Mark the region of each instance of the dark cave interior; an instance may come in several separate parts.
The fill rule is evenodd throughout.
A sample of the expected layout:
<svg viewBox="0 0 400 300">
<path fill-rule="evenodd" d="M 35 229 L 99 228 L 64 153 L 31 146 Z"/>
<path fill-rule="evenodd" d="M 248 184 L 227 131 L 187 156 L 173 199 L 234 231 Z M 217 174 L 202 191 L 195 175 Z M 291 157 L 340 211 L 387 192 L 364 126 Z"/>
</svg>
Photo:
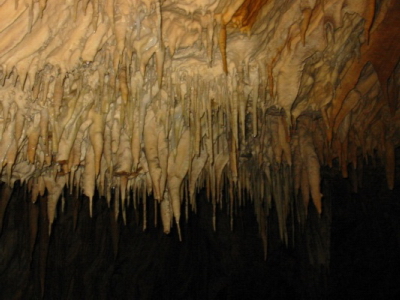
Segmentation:
<svg viewBox="0 0 400 300">
<path fill-rule="evenodd" d="M 263 248 L 252 204 L 248 203 L 236 210 L 234 230 L 230 231 L 229 218 L 224 207 L 218 210 L 216 232 L 212 227 L 212 207 L 203 191 L 199 192 L 198 213 L 190 212 L 188 222 L 182 221 L 183 242 L 179 241 L 176 228 L 166 236 L 158 226 L 154 226 L 154 217 L 149 213 L 147 230 L 142 230 L 142 212 L 131 207 L 127 211 L 127 225 L 119 218 L 116 223 L 104 198 L 95 201 L 93 218 L 89 218 L 87 197 L 74 197 L 65 192 L 64 213 L 59 200 L 58 215 L 49 237 L 45 203 L 46 195 L 33 204 L 28 200 L 26 186 L 16 184 L 13 191 L 3 183 L 1 187 L 3 224 L 0 239 L 0 299 L 274 299 L 360 299 L 366 297 L 377 299 L 395 298 L 400 292 L 398 270 L 400 266 L 400 232 L 399 175 L 393 191 L 387 190 L 384 169 L 378 161 L 372 160 L 363 167 L 363 183 L 357 194 L 352 191 L 352 179 L 342 179 L 336 167 L 323 169 L 322 189 L 324 196 L 324 212 L 320 217 L 311 204 L 306 224 L 300 226 L 290 214 L 287 221 L 289 236 L 288 245 L 280 241 L 276 210 L 272 207 L 268 219 L 268 260 L 263 260 Z M 153 201 L 148 201 L 148 211 L 152 212 Z M 399 171 L 399 149 L 397 149 L 397 171 Z"/>
</svg>

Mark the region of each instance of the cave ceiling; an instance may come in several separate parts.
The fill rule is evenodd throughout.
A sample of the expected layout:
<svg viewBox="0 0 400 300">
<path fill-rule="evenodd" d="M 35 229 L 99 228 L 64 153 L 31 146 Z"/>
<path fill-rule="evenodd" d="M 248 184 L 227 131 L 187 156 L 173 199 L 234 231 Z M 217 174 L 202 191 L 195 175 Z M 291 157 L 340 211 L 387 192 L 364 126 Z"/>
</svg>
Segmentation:
<svg viewBox="0 0 400 300">
<path fill-rule="evenodd" d="M 323 213 L 323 196 L 320 190 L 320 168 L 338 160 L 343 177 L 348 177 L 348 167 L 357 168 L 362 158 L 377 156 L 385 163 L 388 188 L 394 187 L 394 149 L 400 145 L 399 103 L 400 1 L 394 0 L 181 0 L 65 0 L 0 0 L 0 148 L 1 180 L 12 186 L 18 179 L 28 185 L 32 202 L 47 191 L 49 223 L 53 223 L 57 203 L 65 188 L 86 195 L 91 209 L 96 190 L 109 201 L 115 201 L 115 215 L 125 219 L 128 203 L 151 196 L 158 201 L 164 230 L 167 234 L 173 225 L 179 229 L 182 201 L 186 201 L 189 209 L 196 210 L 196 191 L 204 187 L 215 207 L 226 200 L 221 191 L 228 190 L 230 211 L 246 199 L 254 199 L 257 219 L 261 222 L 267 208 L 274 202 L 281 220 L 288 214 L 293 196 L 306 208 L 311 203 L 319 213 Z M 283 221 L 280 237 L 285 238 Z"/>
</svg>

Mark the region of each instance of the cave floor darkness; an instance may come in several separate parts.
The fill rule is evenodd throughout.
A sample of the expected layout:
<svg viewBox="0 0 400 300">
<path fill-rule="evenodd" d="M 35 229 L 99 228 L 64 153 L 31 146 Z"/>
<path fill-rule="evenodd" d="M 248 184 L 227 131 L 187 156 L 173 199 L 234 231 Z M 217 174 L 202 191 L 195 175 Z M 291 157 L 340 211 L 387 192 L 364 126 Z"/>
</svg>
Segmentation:
<svg viewBox="0 0 400 300">
<path fill-rule="evenodd" d="M 160 222 L 155 228 L 152 213 L 153 201 L 148 201 L 149 218 L 146 232 L 142 230 L 142 214 L 131 208 L 127 210 L 127 225 L 120 218 L 117 225 L 110 216 L 110 211 L 103 199 L 95 201 L 93 219 L 88 218 L 87 198 L 75 199 L 67 197 L 63 213 L 59 212 L 46 250 L 46 223 L 38 216 L 38 232 L 31 259 L 29 231 L 30 205 L 23 188 L 17 185 L 7 206 L 0 238 L 0 299 L 41 299 L 41 284 L 44 288 L 43 299 L 322 299 L 393 299 L 400 295 L 400 202 L 400 184 L 397 176 L 395 190 L 387 191 L 383 170 L 373 171 L 368 166 L 364 171 L 364 183 L 358 194 L 351 193 L 351 180 L 343 179 L 332 170 L 324 174 L 325 212 L 328 216 L 317 217 L 312 207 L 303 234 L 290 235 L 288 240 L 295 240 L 295 245 L 284 246 L 279 240 L 276 216 L 273 208 L 268 225 L 268 260 L 263 261 L 263 249 L 252 205 L 248 204 L 236 213 L 234 231 L 230 231 L 229 218 L 223 210 L 218 213 L 217 232 L 212 230 L 212 207 L 205 199 L 204 193 L 199 195 L 198 212 L 190 214 L 188 223 L 182 220 L 183 241 L 179 242 L 175 227 L 169 235 L 163 234 Z M 330 268 L 310 264 L 310 258 L 322 256 L 330 261 Z M 318 231 L 318 226 L 331 229 L 331 236 L 324 236 L 323 231 Z M 74 208 L 78 212 L 75 230 L 73 212 Z M 44 202 L 42 197 L 36 205 L 41 209 Z M 115 250 L 118 246 L 118 254 L 114 256 Z"/>
<path fill-rule="evenodd" d="M 400 188 L 399 179 L 400 171 L 397 166 L 396 175 L 396 185 L 393 191 L 387 189 L 383 169 L 377 171 L 369 168 L 364 176 L 364 183 L 358 194 L 351 193 L 351 183 L 347 180 L 336 178 L 333 196 L 335 203 L 332 215 L 330 278 L 330 288 L 332 299 L 339 299 L 342 294 L 351 299 L 397 299 L 400 295 L 400 201 Z M 399 157 L 399 150 L 396 156 Z"/>
</svg>

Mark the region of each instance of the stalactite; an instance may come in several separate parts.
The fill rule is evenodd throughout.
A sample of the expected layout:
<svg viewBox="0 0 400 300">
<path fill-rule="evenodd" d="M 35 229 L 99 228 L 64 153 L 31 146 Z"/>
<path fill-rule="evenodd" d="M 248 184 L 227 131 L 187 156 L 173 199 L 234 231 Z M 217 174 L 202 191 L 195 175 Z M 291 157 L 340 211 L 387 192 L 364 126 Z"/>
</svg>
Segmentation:
<svg viewBox="0 0 400 300">
<path fill-rule="evenodd" d="M 377 155 L 385 160 L 389 189 L 394 187 L 394 149 L 400 145 L 394 133 L 399 130 L 397 96 L 398 51 L 399 47 L 396 14 L 400 6 L 395 0 L 379 7 L 374 0 L 344 4 L 343 0 L 325 1 L 192 1 L 190 6 L 178 1 L 68 1 L 62 4 L 51 1 L 16 2 L 4 0 L 0 12 L 0 152 L 1 180 L 12 186 L 18 180 L 30 182 L 32 202 L 46 197 L 49 232 L 56 215 L 56 205 L 65 186 L 69 193 L 84 194 L 89 198 L 89 215 L 93 214 L 93 199 L 96 189 L 113 209 L 111 225 L 114 233 L 120 212 L 124 223 L 128 222 L 127 210 L 132 199 L 134 209 L 143 211 L 142 229 L 146 229 L 150 195 L 154 197 L 164 229 L 167 234 L 176 226 L 181 239 L 180 221 L 183 199 L 187 218 L 190 210 L 197 211 L 196 192 L 205 187 L 214 211 L 213 228 L 217 228 L 216 211 L 228 206 L 233 229 L 235 212 L 249 197 L 254 202 L 263 244 L 267 249 L 267 228 L 269 210 L 273 202 L 277 210 L 280 238 L 288 243 L 287 218 L 296 208 L 299 222 L 305 223 L 310 197 L 318 213 L 323 214 L 320 167 L 339 158 L 343 176 L 348 177 L 348 164 L 356 189 L 361 189 L 360 156 Z M 80 203 L 78 199 L 74 204 L 74 228 Z M 114 235 L 114 255 L 117 251 L 118 238 Z M 381 55 L 385 45 L 391 45 L 386 54 Z M 32 222 L 35 223 L 35 206 L 32 206 Z M 7 204 L 3 199 L 1 213 Z"/>
</svg>

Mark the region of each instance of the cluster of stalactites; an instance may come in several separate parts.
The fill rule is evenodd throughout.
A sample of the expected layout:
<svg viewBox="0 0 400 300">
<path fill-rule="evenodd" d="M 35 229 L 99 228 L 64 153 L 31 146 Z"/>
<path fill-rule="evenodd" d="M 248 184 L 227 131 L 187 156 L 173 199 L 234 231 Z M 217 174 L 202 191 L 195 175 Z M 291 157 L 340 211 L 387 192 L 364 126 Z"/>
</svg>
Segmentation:
<svg viewBox="0 0 400 300">
<path fill-rule="evenodd" d="M 2 69 L 0 128 L 0 156 L 2 180 L 12 185 L 17 180 L 29 182 L 32 200 L 48 191 L 48 212 L 50 223 L 55 219 L 57 203 L 65 188 L 82 192 L 89 198 L 91 215 L 95 190 L 109 202 L 114 199 L 115 216 L 126 220 L 126 207 L 132 200 L 135 205 L 141 200 L 145 209 L 147 196 L 151 194 L 158 201 L 164 230 L 169 233 L 174 219 L 179 231 L 182 199 L 186 201 L 186 216 L 189 208 L 196 210 L 195 191 L 205 187 L 214 207 L 214 229 L 216 225 L 215 213 L 218 206 L 227 205 L 233 222 L 234 208 L 248 198 L 254 201 L 261 234 L 266 245 L 265 219 L 273 202 L 278 212 L 281 238 L 287 241 L 286 220 L 295 200 L 300 223 L 305 219 L 310 199 L 318 213 L 322 212 L 322 196 L 320 190 L 320 166 L 339 158 L 343 174 L 347 177 L 347 166 L 360 167 L 360 157 L 370 157 L 376 149 L 386 162 L 389 187 L 393 189 L 394 167 L 394 147 L 398 145 L 398 101 L 386 102 L 376 61 L 358 68 L 355 49 L 372 57 L 376 48 L 365 48 L 367 39 L 372 44 L 383 29 L 372 29 L 371 4 L 357 5 L 351 1 L 342 9 L 343 1 L 200 1 L 192 7 L 184 1 L 82 1 L 2 1 L 0 13 L 0 61 Z M 390 86 L 394 92 L 400 84 L 398 70 L 390 73 Z M 354 73 L 352 89 L 339 83 Z M 377 24 L 385 13 L 386 1 L 375 16 Z M 338 92 L 346 96 L 342 99 L 335 97 Z"/>
<path fill-rule="evenodd" d="M 249 192 L 252 199 L 266 199 L 268 193 L 281 185 L 273 182 L 274 174 L 284 165 L 290 167 L 293 161 L 289 129 L 283 111 L 279 109 L 260 109 L 259 97 L 266 97 L 268 91 L 260 85 L 251 90 L 245 90 L 234 78 L 245 74 L 221 75 L 216 82 L 204 80 L 198 75 L 174 81 L 174 77 L 160 90 L 153 66 L 149 68 L 148 76 L 139 90 L 134 79 L 127 86 L 129 94 L 125 102 L 122 96 L 103 74 L 104 85 L 92 88 L 89 83 L 99 76 L 99 71 L 88 67 L 80 77 L 72 74 L 65 78 L 56 78 L 51 82 L 43 81 L 36 95 L 34 90 L 29 98 L 7 79 L 2 91 L 3 115 L 9 116 L 2 120 L 1 158 L 3 166 L 2 179 L 12 185 L 17 180 L 28 181 L 32 191 L 31 196 L 33 202 L 48 189 L 48 211 L 50 223 L 54 220 L 57 204 L 65 186 L 71 191 L 76 189 L 88 196 L 91 208 L 96 186 L 100 195 L 111 201 L 111 190 L 116 190 L 115 214 L 125 218 L 126 203 L 131 197 L 144 199 L 151 193 L 160 203 L 160 210 L 165 232 L 169 232 L 173 216 L 179 226 L 181 202 L 185 195 L 191 208 L 196 209 L 195 192 L 204 186 L 215 207 L 222 204 L 222 192 L 224 187 L 230 187 L 230 209 L 232 214 L 234 206 L 242 204 L 245 191 Z M 310 179 L 311 194 L 319 212 L 321 212 L 321 199 L 319 191 L 319 179 L 312 180 L 312 175 L 302 176 Z M 310 168 L 312 164 L 319 177 L 319 160 L 311 161 L 304 154 L 296 158 L 295 163 Z M 250 178 L 253 169 L 265 173 L 263 181 L 256 184 Z M 269 186 L 261 195 L 256 192 L 258 184 Z M 312 142 L 301 153 L 315 153 Z M 114 83 L 119 89 L 125 77 L 120 76 Z M 287 188 L 293 185 L 288 177 L 282 177 Z M 300 138 L 309 141 L 309 135 L 302 131 Z M 273 196 L 276 202 L 281 203 L 280 196 Z M 59 97 L 59 106 L 54 105 Z"/>
</svg>

